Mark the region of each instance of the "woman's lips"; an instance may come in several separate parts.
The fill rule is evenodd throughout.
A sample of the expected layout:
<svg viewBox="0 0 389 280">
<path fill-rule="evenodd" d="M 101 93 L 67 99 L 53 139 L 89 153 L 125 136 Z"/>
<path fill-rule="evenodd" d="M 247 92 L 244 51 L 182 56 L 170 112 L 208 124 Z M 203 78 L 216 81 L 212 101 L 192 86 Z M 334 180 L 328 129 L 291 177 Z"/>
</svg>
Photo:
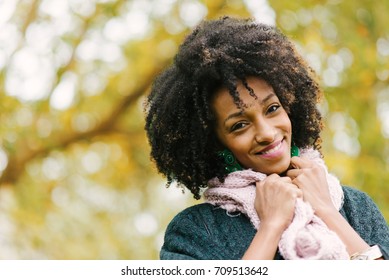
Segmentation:
<svg viewBox="0 0 389 280">
<path fill-rule="evenodd" d="M 268 147 L 257 153 L 255 154 L 265 158 L 274 158 L 278 157 L 284 153 L 285 146 L 285 142 L 286 141 L 282 140 L 277 143 L 273 144 Z"/>
</svg>

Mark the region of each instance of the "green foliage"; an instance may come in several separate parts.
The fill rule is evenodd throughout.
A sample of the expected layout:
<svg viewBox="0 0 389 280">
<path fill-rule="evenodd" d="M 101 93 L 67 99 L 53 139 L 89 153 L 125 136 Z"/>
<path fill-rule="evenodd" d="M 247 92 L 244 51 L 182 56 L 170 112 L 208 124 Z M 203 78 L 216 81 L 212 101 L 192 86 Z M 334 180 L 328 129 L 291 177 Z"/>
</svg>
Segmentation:
<svg viewBox="0 0 389 280">
<path fill-rule="evenodd" d="M 157 259 L 166 225 L 177 212 L 194 203 L 198 203 L 180 189 L 164 187 L 164 179 L 158 174 L 149 158 L 149 148 L 143 128 L 143 100 L 155 75 L 169 64 L 180 42 L 190 29 L 203 18 L 217 18 L 223 15 L 257 16 L 260 10 L 268 11 L 267 20 L 275 15 L 275 22 L 287 34 L 291 36 L 321 78 L 325 96 L 322 108 L 325 118 L 323 150 L 330 168 L 345 183 L 369 192 L 389 220 L 389 69 L 389 34 L 385 27 L 388 21 L 385 11 L 389 10 L 388 0 L 371 4 L 368 0 L 348 1 L 270 1 L 270 7 L 258 6 L 259 1 L 223 0 L 213 1 L 143 1 L 139 0 L 127 1 L 87 1 L 38 0 L 32 1 L 3 1 L 0 6 L 0 123 L 0 259 Z"/>
</svg>

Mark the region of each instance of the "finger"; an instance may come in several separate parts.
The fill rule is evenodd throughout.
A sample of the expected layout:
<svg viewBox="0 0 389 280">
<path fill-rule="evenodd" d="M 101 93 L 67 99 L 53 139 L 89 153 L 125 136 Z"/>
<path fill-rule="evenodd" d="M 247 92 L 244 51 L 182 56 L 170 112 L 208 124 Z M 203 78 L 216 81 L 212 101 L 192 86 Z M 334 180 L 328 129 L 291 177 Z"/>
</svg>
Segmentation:
<svg viewBox="0 0 389 280">
<path fill-rule="evenodd" d="M 285 183 L 292 184 L 292 179 L 290 177 L 286 176 L 282 177 L 281 178 L 280 176 L 279 181 Z"/>
<path fill-rule="evenodd" d="M 261 181 L 257 182 L 257 186 L 259 182 L 260 184 L 262 183 L 271 182 L 275 182 L 279 180 L 280 180 L 281 177 L 277 174 L 271 174 Z"/>
<path fill-rule="evenodd" d="M 264 179 L 267 180 L 276 180 L 280 178 L 282 178 L 277 174 L 274 173 L 269 175 Z"/>
<path fill-rule="evenodd" d="M 288 184 L 287 186 L 289 187 L 291 194 L 293 198 L 303 198 L 303 192 L 297 185 L 293 184 Z"/>
<path fill-rule="evenodd" d="M 265 185 L 271 185 L 288 184 L 292 184 L 293 186 L 292 179 L 288 177 L 283 177 L 277 176 L 279 177 L 274 177 L 270 178 L 270 176 L 261 181 L 257 181 L 256 183 L 256 187 L 258 188 L 262 188 Z"/>
<path fill-rule="evenodd" d="M 300 169 L 291 169 L 287 171 L 286 176 L 292 180 L 296 178 L 297 177 L 302 174 L 303 171 Z"/>
<path fill-rule="evenodd" d="M 292 157 L 291 160 L 291 166 L 295 168 L 296 169 L 301 169 L 308 168 L 312 167 L 313 163 L 310 160 L 299 157 Z"/>
<path fill-rule="evenodd" d="M 301 189 L 297 188 L 296 193 L 296 198 L 303 198 L 303 191 Z"/>
<path fill-rule="evenodd" d="M 262 182 L 279 182 L 288 183 L 292 183 L 292 181 L 290 177 L 284 176 L 282 177 L 277 174 L 272 174 L 270 175 L 263 180 Z"/>
</svg>

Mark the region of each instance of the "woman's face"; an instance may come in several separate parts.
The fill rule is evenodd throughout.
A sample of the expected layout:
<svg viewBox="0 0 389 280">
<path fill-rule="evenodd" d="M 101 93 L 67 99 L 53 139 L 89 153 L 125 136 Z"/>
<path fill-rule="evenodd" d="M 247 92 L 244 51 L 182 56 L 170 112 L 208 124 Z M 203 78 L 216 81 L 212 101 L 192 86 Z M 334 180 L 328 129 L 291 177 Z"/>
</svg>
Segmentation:
<svg viewBox="0 0 389 280">
<path fill-rule="evenodd" d="M 273 90 L 271 86 L 261 79 L 253 77 L 248 77 L 247 82 L 249 87 L 252 88 L 257 98 L 251 96 L 245 86 L 240 83 L 237 89 L 244 106 L 240 109 L 238 109 L 231 96 L 226 88 L 222 88 L 217 91 L 213 99 L 212 104 L 216 117 L 216 131 L 219 141 L 234 154 L 236 158 L 243 167 L 267 174 L 280 174 L 286 171 L 290 164 L 290 154 L 292 129 L 290 120 L 287 114 Z"/>
</svg>

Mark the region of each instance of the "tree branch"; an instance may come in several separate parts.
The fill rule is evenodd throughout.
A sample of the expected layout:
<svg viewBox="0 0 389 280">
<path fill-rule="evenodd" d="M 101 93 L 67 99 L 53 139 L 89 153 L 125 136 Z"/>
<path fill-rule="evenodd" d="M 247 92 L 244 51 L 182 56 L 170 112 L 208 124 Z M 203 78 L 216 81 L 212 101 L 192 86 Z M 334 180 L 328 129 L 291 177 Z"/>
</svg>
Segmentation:
<svg viewBox="0 0 389 280">
<path fill-rule="evenodd" d="M 7 166 L 0 178 L 0 187 L 7 184 L 14 184 L 20 177 L 24 170 L 26 165 L 33 160 L 44 156 L 57 149 L 64 149 L 76 142 L 87 139 L 90 139 L 98 135 L 106 134 L 115 131 L 115 125 L 120 118 L 132 104 L 133 104 L 146 92 L 155 76 L 167 63 L 167 61 L 162 63 L 146 76 L 142 83 L 138 83 L 138 86 L 129 94 L 122 98 L 111 111 L 110 114 L 97 125 L 89 130 L 82 132 L 76 132 L 71 134 L 63 132 L 55 138 L 56 140 L 47 145 L 35 150 L 28 150 L 23 156 L 17 155 L 9 157 Z"/>
</svg>

